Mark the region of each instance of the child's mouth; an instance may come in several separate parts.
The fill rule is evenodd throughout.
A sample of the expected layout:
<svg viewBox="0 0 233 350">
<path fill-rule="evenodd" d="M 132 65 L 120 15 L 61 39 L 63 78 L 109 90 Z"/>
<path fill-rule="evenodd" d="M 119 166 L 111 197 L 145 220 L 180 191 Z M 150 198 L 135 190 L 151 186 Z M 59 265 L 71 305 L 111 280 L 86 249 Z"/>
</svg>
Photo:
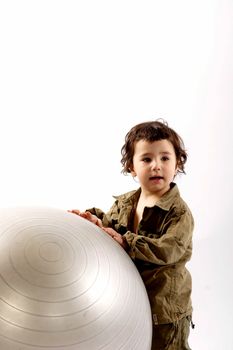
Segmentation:
<svg viewBox="0 0 233 350">
<path fill-rule="evenodd" d="M 153 176 L 148 179 L 153 180 L 159 180 L 164 178 L 161 176 Z"/>
</svg>

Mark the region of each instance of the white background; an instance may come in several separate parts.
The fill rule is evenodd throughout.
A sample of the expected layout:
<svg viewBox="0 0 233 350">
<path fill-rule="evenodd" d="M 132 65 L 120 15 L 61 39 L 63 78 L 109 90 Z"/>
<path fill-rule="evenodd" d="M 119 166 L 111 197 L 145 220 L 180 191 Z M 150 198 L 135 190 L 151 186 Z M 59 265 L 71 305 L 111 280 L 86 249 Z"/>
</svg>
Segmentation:
<svg viewBox="0 0 233 350">
<path fill-rule="evenodd" d="M 180 176 L 177 180 L 182 195 L 191 208 L 196 221 L 193 258 L 189 265 L 193 278 L 193 297 L 195 330 L 191 331 L 190 344 L 193 350 L 233 350 L 233 271 L 232 245 L 233 228 L 232 195 L 233 81 L 233 2 L 229 0 L 169 0 L 67 1 L 40 0 L 16 1 L 7 0 L 0 2 L 0 155 L 1 162 L 0 183 L 0 206 L 41 205 L 66 209 L 75 208 L 84 209 L 94 205 L 107 211 L 113 201 L 112 195 L 121 193 L 137 187 L 131 178 L 121 174 L 120 151 L 126 132 L 137 123 L 162 117 L 183 137 L 189 156 L 186 169 L 187 175 Z"/>
</svg>

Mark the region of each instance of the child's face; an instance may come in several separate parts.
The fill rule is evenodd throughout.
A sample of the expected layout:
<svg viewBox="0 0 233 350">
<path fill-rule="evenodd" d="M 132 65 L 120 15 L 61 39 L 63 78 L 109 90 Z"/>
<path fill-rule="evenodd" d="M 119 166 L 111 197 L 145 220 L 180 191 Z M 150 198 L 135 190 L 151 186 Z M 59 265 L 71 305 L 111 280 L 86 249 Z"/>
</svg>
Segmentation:
<svg viewBox="0 0 233 350">
<path fill-rule="evenodd" d="M 150 142 L 143 140 L 139 140 L 135 145 L 133 160 L 133 169 L 131 170 L 131 174 L 137 177 L 140 183 L 142 191 L 147 194 L 151 194 L 155 195 L 159 198 L 166 192 L 170 189 L 170 184 L 173 180 L 177 170 L 177 161 L 174 148 L 171 142 L 167 140 L 162 140 L 158 141 Z"/>
</svg>

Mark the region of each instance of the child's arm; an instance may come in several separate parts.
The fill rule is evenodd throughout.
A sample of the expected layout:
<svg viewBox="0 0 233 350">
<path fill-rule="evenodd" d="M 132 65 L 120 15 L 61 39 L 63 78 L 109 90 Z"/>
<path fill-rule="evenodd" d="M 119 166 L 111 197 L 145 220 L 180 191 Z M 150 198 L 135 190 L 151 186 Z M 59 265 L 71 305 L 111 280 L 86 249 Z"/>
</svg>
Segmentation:
<svg viewBox="0 0 233 350">
<path fill-rule="evenodd" d="M 171 214 L 164 224 L 165 229 L 162 235 L 158 238 L 157 232 L 143 232 L 139 230 L 136 234 L 125 227 L 125 232 L 122 233 L 123 229 L 118 220 L 119 216 L 119 211 L 118 202 L 116 201 L 106 216 L 111 224 L 110 226 L 116 230 L 119 233 L 123 234 L 123 238 L 126 242 L 128 247 L 127 251 L 131 258 L 163 266 L 176 263 L 190 255 L 192 248 L 192 236 L 194 225 L 193 217 L 188 207 L 186 206 L 171 212 Z"/>
<path fill-rule="evenodd" d="M 125 238 L 120 234 L 116 231 L 110 227 L 104 227 L 101 219 L 98 218 L 97 215 L 101 216 L 102 218 L 107 215 L 101 210 L 97 208 L 92 208 L 91 211 L 96 213 L 98 215 L 93 214 L 88 210 L 84 212 L 82 212 L 79 210 L 78 209 L 68 210 L 68 212 L 78 215 L 84 218 L 93 223 L 101 228 L 109 235 L 115 240 L 126 250 L 128 249 L 128 245 Z M 108 223 L 110 222 L 106 223 L 106 216 L 105 219 L 105 224 L 110 224 Z"/>
<path fill-rule="evenodd" d="M 192 248 L 192 235 L 194 224 L 191 213 L 187 210 L 178 217 L 170 218 L 170 222 L 167 226 L 166 232 L 158 238 L 154 237 L 152 233 L 146 236 L 127 231 L 124 236 L 129 246 L 128 254 L 130 255 L 132 259 L 137 259 L 159 265 L 171 265 L 180 261 L 190 255 Z"/>
</svg>

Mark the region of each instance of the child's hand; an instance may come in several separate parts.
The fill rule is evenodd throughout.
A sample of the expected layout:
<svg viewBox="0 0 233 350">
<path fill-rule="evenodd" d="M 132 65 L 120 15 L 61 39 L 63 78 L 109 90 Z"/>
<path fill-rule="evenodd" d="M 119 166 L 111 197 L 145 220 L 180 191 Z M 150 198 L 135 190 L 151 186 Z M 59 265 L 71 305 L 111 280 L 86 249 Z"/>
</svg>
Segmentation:
<svg viewBox="0 0 233 350">
<path fill-rule="evenodd" d="M 102 227 L 102 231 L 103 230 L 109 235 L 116 241 L 126 250 L 128 247 L 128 245 L 126 241 L 123 236 L 113 229 L 109 227 Z"/>
<path fill-rule="evenodd" d="M 77 209 L 72 209 L 74 210 L 68 210 L 68 212 L 73 213 L 84 218 L 98 226 L 102 228 L 103 227 L 102 222 L 98 217 L 92 214 L 88 211 L 82 212 L 81 211 Z"/>
</svg>

